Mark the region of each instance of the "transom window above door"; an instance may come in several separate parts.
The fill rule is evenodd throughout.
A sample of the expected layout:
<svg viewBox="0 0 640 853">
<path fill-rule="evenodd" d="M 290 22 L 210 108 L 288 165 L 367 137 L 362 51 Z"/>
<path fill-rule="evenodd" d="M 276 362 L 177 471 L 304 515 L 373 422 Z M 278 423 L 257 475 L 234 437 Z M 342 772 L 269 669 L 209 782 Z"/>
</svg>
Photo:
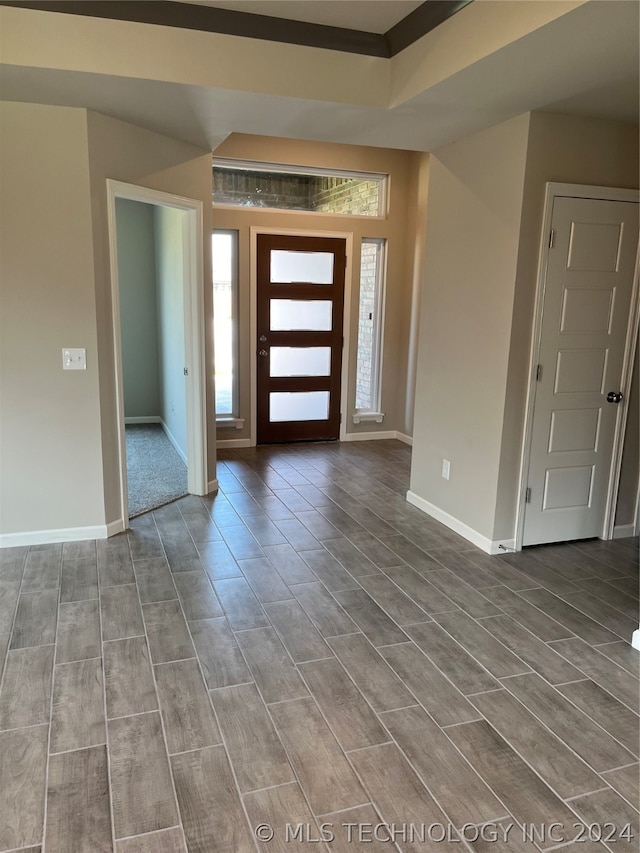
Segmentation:
<svg viewBox="0 0 640 853">
<path fill-rule="evenodd" d="M 331 215 L 344 215 L 383 218 L 386 214 L 387 176 L 383 174 L 307 168 L 218 158 L 213 161 L 213 206 L 221 206 L 266 208 Z"/>
</svg>

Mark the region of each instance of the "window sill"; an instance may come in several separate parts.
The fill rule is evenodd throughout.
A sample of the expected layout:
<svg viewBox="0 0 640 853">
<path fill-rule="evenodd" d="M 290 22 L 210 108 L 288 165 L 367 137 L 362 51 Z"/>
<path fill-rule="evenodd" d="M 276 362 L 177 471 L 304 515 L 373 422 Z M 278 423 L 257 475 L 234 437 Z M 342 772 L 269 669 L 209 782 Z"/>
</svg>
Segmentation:
<svg viewBox="0 0 640 853">
<path fill-rule="evenodd" d="M 228 429 L 233 428 L 240 430 L 244 428 L 245 420 L 240 418 L 236 418 L 229 416 L 216 417 L 216 429 Z"/>
<path fill-rule="evenodd" d="M 384 413 L 378 412 L 356 412 L 353 416 L 353 423 L 356 424 L 371 422 L 382 423 L 385 417 Z"/>
</svg>

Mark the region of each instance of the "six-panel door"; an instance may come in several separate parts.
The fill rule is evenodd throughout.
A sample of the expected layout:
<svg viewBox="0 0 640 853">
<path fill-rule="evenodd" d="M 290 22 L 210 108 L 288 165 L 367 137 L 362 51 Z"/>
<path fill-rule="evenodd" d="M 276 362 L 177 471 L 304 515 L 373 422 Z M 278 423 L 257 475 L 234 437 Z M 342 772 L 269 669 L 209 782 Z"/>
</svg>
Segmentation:
<svg viewBox="0 0 640 853">
<path fill-rule="evenodd" d="M 638 203 L 559 197 L 554 200 L 552 223 L 555 239 L 549 254 L 545 283 L 540 351 L 539 380 L 536 384 L 529 476 L 530 502 L 526 506 L 523 545 L 602 536 L 612 464 L 613 445 L 617 419 L 626 416 L 626 401 L 620 397 L 621 381 L 638 242 Z"/>
</svg>

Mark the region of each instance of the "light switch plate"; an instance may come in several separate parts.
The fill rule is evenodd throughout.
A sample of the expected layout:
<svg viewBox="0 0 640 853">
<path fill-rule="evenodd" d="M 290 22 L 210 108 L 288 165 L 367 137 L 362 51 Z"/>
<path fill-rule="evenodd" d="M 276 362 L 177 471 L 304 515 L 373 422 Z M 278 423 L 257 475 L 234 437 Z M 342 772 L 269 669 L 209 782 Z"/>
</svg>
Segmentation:
<svg viewBox="0 0 640 853">
<path fill-rule="evenodd" d="M 63 347 L 62 352 L 63 370 L 86 370 L 86 348 L 75 348 Z"/>
</svg>

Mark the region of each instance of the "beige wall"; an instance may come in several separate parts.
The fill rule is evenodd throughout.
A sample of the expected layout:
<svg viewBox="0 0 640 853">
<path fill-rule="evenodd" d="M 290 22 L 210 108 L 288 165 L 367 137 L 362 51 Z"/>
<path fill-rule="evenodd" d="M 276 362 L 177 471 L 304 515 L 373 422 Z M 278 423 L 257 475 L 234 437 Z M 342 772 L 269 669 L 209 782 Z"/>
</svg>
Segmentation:
<svg viewBox="0 0 640 853">
<path fill-rule="evenodd" d="M 417 201 L 417 167 L 427 156 L 409 152 L 325 143 L 316 143 L 234 134 L 216 149 L 215 156 L 276 163 L 385 173 L 389 174 L 389 213 L 386 219 L 248 209 L 214 208 L 213 228 L 236 229 L 239 233 L 239 303 L 240 417 L 245 419 L 244 430 L 218 429 L 218 440 L 249 439 L 252 406 L 250 378 L 252 354 L 250 335 L 250 228 L 255 227 L 347 232 L 353 235 L 350 332 L 348 401 L 347 411 L 343 413 L 348 433 L 396 430 L 409 435 L 412 427 L 410 416 L 413 387 L 407 384 L 409 331 L 415 256 L 412 250 L 420 217 L 415 212 Z M 382 410 L 385 414 L 384 423 L 352 424 L 352 416 L 354 412 L 360 242 L 363 237 L 385 237 L 388 241 L 386 308 L 383 359 Z"/>
<path fill-rule="evenodd" d="M 527 114 L 484 131 L 434 152 L 430 161 L 424 282 L 421 310 L 411 489 L 414 494 L 463 522 L 487 538 L 492 538 L 497 493 L 512 318 L 529 119 Z M 440 477 L 443 457 L 451 462 L 450 481 Z"/>
<path fill-rule="evenodd" d="M 209 235 L 211 228 L 211 154 L 195 147 L 93 112 L 88 112 L 89 150 L 94 246 L 97 323 L 100 366 L 100 382 L 102 449 L 105 478 L 105 504 L 107 524 L 119 517 L 117 418 L 115 398 L 110 269 L 107 219 L 106 178 L 114 179 L 189 198 L 202 200 L 204 215 L 204 282 L 210 281 L 211 276 Z M 208 453 L 209 481 L 215 477 L 215 438 L 212 372 L 207 380 L 207 412 L 209 416 Z M 211 324 L 205 324 L 206 338 L 206 363 L 212 371 L 213 344 Z M 210 288 L 205 287 L 205 316 L 212 315 L 212 300 Z"/>
<path fill-rule="evenodd" d="M 413 435 L 415 404 L 415 393 L 418 359 L 419 328 L 421 297 L 424 285 L 427 208 L 429 185 L 429 169 L 430 157 L 427 153 L 413 152 L 412 174 L 407 201 L 408 219 L 406 242 L 406 258 L 412 272 L 411 287 L 411 299 L 402 314 L 400 339 L 408 343 L 404 352 L 405 360 L 401 366 L 398 379 L 398 411 L 402 418 L 402 431 L 409 435 Z"/>
<path fill-rule="evenodd" d="M 98 362 L 86 113 L 82 110 L 5 102 L 0 106 L 1 146 L 1 312 L 0 365 L 2 388 L 0 463 L 0 530 L 5 534 L 103 524 L 104 515 L 98 383 Z M 87 348 L 87 372 L 63 372 L 61 351 L 64 346 Z"/>
<path fill-rule="evenodd" d="M 633 188 L 638 186 L 638 130 L 621 124 L 533 112 L 467 138 L 433 153 L 430 166 L 425 274 L 421 319 L 411 491 L 493 541 L 513 539 L 539 248 L 546 181 Z M 631 523 L 638 479 L 637 380 L 629 404 L 630 418 L 625 445 L 617 524 Z M 441 458 L 451 460 L 451 480 L 441 479 Z"/>
<path fill-rule="evenodd" d="M 513 312 L 507 395 L 500 467 L 499 494 L 493 539 L 509 538 L 514 525 L 517 494 L 517 471 L 522 447 L 525 403 L 538 261 L 546 182 L 561 182 L 609 187 L 638 188 L 638 129 L 624 124 L 540 112 L 531 114 L 517 274 L 516 298 Z M 638 448 L 633 438 L 638 418 L 638 394 L 628 402 L 631 427 L 625 449 L 625 474 L 621 483 L 620 506 L 627 508 L 634 504 L 637 490 Z M 633 510 L 622 509 L 622 514 L 615 519 L 618 524 L 633 523 Z"/>
<path fill-rule="evenodd" d="M 5 102 L 1 107 L 2 249 L 2 327 L 0 368 L 2 377 L 0 531 L 4 534 L 100 526 L 118 519 L 118 473 L 113 349 L 106 194 L 106 178 L 118 179 L 204 201 L 204 233 L 210 233 L 210 153 L 85 110 Z M 62 372 L 63 346 L 87 348 L 87 372 Z M 209 449 L 210 480 L 215 476 L 215 429 L 211 429 Z M 210 257 L 206 241 L 204 257 L 205 277 L 210 280 Z M 212 340 L 207 340 L 207 357 L 211 365 Z M 210 296 L 205 309 L 211 314 Z"/>
</svg>

